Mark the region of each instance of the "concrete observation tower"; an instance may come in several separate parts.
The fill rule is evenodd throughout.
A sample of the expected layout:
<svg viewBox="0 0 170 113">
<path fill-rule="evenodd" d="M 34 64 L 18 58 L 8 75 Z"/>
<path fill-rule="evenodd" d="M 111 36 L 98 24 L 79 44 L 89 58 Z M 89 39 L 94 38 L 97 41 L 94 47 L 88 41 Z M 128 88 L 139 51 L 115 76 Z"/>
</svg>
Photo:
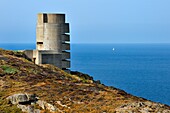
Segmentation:
<svg viewBox="0 0 170 113">
<path fill-rule="evenodd" d="M 28 57 L 32 59 L 36 64 L 52 64 L 64 70 L 65 71 L 69 72 L 70 71 L 66 68 L 70 68 L 70 63 L 69 58 L 70 60 L 70 54 L 69 49 L 70 51 L 70 45 L 69 40 L 70 42 L 69 28 L 69 24 L 67 23 L 65 23 L 65 14 L 51 14 L 42 13 L 38 14 L 38 15 L 36 31 L 36 50 L 26 50 L 25 53 Z"/>
</svg>

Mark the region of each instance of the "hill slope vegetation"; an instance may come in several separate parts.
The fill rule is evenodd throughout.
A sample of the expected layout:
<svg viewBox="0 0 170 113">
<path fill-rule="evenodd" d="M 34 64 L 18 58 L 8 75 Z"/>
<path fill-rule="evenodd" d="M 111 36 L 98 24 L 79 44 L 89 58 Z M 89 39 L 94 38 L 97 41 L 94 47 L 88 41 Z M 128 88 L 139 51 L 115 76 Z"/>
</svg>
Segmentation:
<svg viewBox="0 0 170 113">
<path fill-rule="evenodd" d="M 54 66 L 50 65 L 36 65 L 28 59 L 26 57 L 22 52 L 17 52 L 4 50 L 0 49 L 0 113 L 23 113 L 21 112 L 36 113 L 40 112 L 43 113 L 48 113 L 52 112 L 61 113 L 59 112 L 68 113 L 115 113 L 133 112 L 140 113 L 148 113 L 150 112 L 155 113 L 159 112 L 170 113 L 170 107 L 159 103 L 152 102 L 142 98 L 136 97 L 125 92 L 119 89 L 113 87 L 109 87 L 104 85 L 99 82 L 93 80 L 93 78 L 88 75 L 77 72 L 73 72 L 70 74 L 66 73 Z"/>
</svg>

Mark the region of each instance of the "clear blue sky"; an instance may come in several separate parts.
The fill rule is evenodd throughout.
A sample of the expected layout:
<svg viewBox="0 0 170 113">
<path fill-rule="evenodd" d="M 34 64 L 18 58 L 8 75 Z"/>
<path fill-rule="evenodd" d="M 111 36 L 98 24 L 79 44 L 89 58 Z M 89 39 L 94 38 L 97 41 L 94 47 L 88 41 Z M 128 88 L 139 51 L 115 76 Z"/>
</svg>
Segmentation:
<svg viewBox="0 0 170 113">
<path fill-rule="evenodd" d="M 42 12 L 48 12 L 65 13 L 67 16 L 67 20 L 70 24 L 71 30 L 71 43 L 170 43 L 170 0 L 0 0 L 0 9 L 1 13 L 0 18 L 0 43 L 35 43 L 36 19 L 37 13 Z"/>
</svg>

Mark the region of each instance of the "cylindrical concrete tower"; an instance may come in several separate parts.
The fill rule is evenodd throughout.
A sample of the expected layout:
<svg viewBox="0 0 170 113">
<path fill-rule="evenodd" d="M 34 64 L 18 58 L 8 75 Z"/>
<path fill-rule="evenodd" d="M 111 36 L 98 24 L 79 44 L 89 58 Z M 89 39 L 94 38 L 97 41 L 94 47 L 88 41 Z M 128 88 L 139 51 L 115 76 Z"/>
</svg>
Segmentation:
<svg viewBox="0 0 170 113">
<path fill-rule="evenodd" d="M 36 58 L 35 62 L 38 64 L 45 64 L 43 63 L 51 64 L 55 65 L 64 70 L 67 70 L 67 68 L 70 68 L 70 61 L 67 59 L 70 59 L 70 53 L 66 50 L 70 50 L 70 44 L 68 43 L 70 40 L 70 36 L 68 35 L 69 31 L 69 24 L 67 23 L 65 23 L 65 14 L 50 14 L 40 13 L 42 14 L 38 14 L 37 24 L 36 33 L 36 50 L 37 50 L 35 54 Z"/>
<path fill-rule="evenodd" d="M 62 46 L 67 46 L 70 44 L 65 43 L 65 37 L 70 37 L 65 34 L 65 33 L 69 33 L 69 24 L 67 23 L 65 23 L 65 14 L 38 14 L 37 28 L 36 32 L 37 36 L 37 42 L 36 49 L 39 50 L 54 50 L 58 52 L 59 53 L 61 53 L 65 47 Z M 68 47 L 65 49 L 69 49 Z"/>
</svg>

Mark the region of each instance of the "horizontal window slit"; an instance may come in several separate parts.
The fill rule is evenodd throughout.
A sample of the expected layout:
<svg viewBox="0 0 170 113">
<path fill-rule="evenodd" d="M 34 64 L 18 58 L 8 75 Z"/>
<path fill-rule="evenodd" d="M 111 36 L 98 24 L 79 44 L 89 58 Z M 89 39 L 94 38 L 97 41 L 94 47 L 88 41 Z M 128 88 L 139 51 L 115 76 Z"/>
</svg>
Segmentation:
<svg viewBox="0 0 170 113">
<path fill-rule="evenodd" d="M 37 44 L 43 44 L 43 42 L 37 42 Z"/>
</svg>

